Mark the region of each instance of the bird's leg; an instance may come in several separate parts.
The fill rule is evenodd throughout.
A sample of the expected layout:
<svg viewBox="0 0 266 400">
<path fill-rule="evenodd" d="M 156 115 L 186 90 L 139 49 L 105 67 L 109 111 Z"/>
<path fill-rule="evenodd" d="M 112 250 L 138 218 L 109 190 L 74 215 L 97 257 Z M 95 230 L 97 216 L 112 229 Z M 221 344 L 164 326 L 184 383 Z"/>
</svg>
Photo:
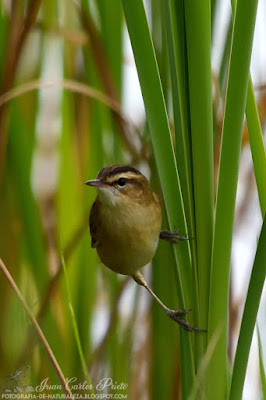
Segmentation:
<svg viewBox="0 0 266 400">
<path fill-rule="evenodd" d="M 178 236 L 179 230 L 178 228 L 176 231 L 172 231 L 164 230 L 161 231 L 159 237 L 161 239 L 166 240 L 172 243 L 176 243 L 179 241 L 191 240 L 191 238 L 189 238 L 182 236 Z"/>
<path fill-rule="evenodd" d="M 191 325 L 182 319 L 180 317 L 188 313 L 191 310 L 181 310 L 175 311 L 168 308 L 156 295 L 147 284 L 144 278 L 141 273 L 138 271 L 132 275 L 133 279 L 140 285 L 144 286 L 146 289 L 152 296 L 163 309 L 169 317 L 182 326 L 185 330 L 192 331 L 199 331 L 206 332 L 196 327 L 191 326 Z"/>
</svg>

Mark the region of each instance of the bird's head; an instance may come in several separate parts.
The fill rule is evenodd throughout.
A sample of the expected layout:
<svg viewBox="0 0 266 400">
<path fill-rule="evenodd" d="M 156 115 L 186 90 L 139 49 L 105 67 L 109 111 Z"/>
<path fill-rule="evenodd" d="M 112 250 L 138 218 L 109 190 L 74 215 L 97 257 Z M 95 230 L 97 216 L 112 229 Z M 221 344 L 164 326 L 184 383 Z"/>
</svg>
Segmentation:
<svg viewBox="0 0 266 400">
<path fill-rule="evenodd" d="M 86 185 L 93 186 L 97 188 L 100 201 L 107 206 L 118 206 L 136 203 L 147 204 L 154 200 L 154 195 L 148 181 L 145 176 L 141 174 L 138 170 L 130 166 L 124 165 L 112 165 L 101 169 L 97 175 L 96 179 L 85 182 Z"/>
</svg>

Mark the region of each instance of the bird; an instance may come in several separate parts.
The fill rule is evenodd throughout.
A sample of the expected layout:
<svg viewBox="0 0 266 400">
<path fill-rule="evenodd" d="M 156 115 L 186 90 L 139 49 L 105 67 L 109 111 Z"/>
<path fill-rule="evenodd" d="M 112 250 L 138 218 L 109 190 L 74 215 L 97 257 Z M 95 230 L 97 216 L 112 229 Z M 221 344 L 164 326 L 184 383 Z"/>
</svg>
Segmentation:
<svg viewBox="0 0 266 400">
<path fill-rule="evenodd" d="M 146 289 L 171 319 L 188 331 L 204 331 L 191 325 L 181 317 L 191 310 L 171 310 L 161 301 L 148 285 L 140 271 L 140 269 L 149 263 L 154 257 L 160 239 L 174 243 L 190 239 L 183 236 L 178 236 L 178 231 L 161 230 L 162 218 L 162 213 L 159 198 L 153 191 L 146 177 L 134 167 L 127 165 L 118 164 L 106 166 L 100 170 L 95 179 L 86 181 L 85 184 L 97 188 L 98 193 L 90 212 L 89 221 L 91 237 L 91 247 L 96 249 L 101 262 L 107 267 L 116 273 L 130 276 L 140 285 Z"/>
</svg>

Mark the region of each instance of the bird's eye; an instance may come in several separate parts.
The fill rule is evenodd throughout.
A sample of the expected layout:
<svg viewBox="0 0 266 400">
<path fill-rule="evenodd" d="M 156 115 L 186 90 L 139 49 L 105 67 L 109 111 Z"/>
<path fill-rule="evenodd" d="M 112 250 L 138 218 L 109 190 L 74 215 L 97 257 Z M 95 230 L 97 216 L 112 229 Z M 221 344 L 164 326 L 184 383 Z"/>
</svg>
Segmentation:
<svg viewBox="0 0 266 400">
<path fill-rule="evenodd" d="M 126 178 L 119 178 L 117 182 L 119 186 L 122 186 L 120 187 L 125 186 L 126 182 Z"/>
</svg>

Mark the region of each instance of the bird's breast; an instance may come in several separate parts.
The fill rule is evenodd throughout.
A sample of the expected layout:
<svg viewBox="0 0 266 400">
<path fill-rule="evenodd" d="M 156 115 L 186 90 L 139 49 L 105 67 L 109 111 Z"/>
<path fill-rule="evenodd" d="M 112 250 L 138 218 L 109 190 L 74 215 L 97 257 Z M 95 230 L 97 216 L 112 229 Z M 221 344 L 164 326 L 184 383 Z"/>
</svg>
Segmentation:
<svg viewBox="0 0 266 400">
<path fill-rule="evenodd" d="M 101 235 L 100 244 L 97 250 L 101 260 L 105 265 L 116 272 L 123 274 L 130 275 L 140 268 L 147 264 L 153 257 L 157 248 L 161 226 L 161 211 L 159 203 L 155 202 L 147 205 L 135 204 L 127 204 L 125 207 L 109 208 L 102 210 L 101 217 Z"/>
</svg>

